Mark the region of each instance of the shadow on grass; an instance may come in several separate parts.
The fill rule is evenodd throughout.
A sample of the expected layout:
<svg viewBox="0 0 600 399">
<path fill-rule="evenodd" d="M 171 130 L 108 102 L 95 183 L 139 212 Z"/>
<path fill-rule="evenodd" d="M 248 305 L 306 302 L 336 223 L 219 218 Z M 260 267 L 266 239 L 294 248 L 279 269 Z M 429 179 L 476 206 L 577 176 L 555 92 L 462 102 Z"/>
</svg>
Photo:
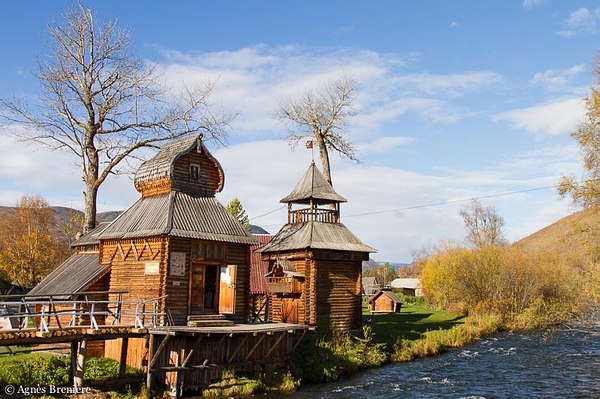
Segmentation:
<svg viewBox="0 0 600 399">
<path fill-rule="evenodd" d="M 460 324 L 464 324 L 464 317 L 454 315 L 444 312 L 438 312 L 423 306 L 413 306 L 411 307 L 402 308 L 401 313 L 370 314 L 363 311 L 363 321 L 371 326 L 374 334 L 374 342 L 392 344 L 400 337 L 411 340 L 415 340 L 421 337 L 422 334 L 428 331 L 441 329 L 446 330 Z"/>
</svg>

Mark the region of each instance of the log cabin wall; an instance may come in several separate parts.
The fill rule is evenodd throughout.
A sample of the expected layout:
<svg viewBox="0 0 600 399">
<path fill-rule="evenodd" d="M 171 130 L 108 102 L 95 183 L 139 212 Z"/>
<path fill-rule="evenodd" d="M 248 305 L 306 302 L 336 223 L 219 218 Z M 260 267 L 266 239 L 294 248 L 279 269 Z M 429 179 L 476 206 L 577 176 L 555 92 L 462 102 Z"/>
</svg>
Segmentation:
<svg viewBox="0 0 600 399">
<path fill-rule="evenodd" d="M 169 258 L 167 261 L 168 266 L 166 272 L 166 285 L 165 294 L 168 295 L 166 299 L 166 306 L 170 313 L 175 325 L 186 325 L 188 313 L 188 301 L 191 255 L 191 239 L 175 237 L 169 237 Z M 170 260 L 172 252 L 185 253 L 185 267 L 183 275 L 174 275 L 171 269 Z"/>
<path fill-rule="evenodd" d="M 290 301 L 294 298 L 298 298 L 298 324 L 316 325 L 321 322 L 330 322 L 333 326 L 342 330 L 360 329 L 362 310 L 361 279 L 362 261 L 368 259 L 368 254 L 364 253 L 324 250 L 308 250 L 304 252 L 297 252 L 284 255 L 286 259 L 294 264 L 296 271 L 305 275 L 304 288 L 300 297 L 287 294 L 270 294 L 269 315 L 269 322 L 285 322 L 291 307 Z M 270 271 L 277 258 L 277 255 L 269 255 Z"/>
<path fill-rule="evenodd" d="M 372 311 L 377 312 L 393 312 L 395 308 L 395 303 L 386 295 L 380 295 L 379 297 L 374 300 L 372 305 L 371 307 Z"/>
<path fill-rule="evenodd" d="M 269 293 L 268 322 L 284 322 L 301 324 L 314 325 L 310 320 L 310 306 L 315 300 L 314 291 L 311 290 L 311 286 L 312 261 L 308 255 L 308 252 L 294 252 L 296 253 L 286 254 L 285 259 L 293 264 L 296 272 L 305 275 L 303 286 L 300 294 Z M 269 271 L 273 269 L 275 263 L 278 258 L 276 256 L 269 259 Z"/>
<path fill-rule="evenodd" d="M 361 281 L 362 261 L 368 259 L 368 254 L 364 253 L 352 252 L 315 250 L 313 253 L 314 259 L 316 291 L 316 316 L 319 321 L 329 320 L 333 326 L 342 330 L 351 330 L 360 328 L 362 311 Z"/>
<path fill-rule="evenodd" d="M 222 176 L 214 162 L 205 152 L 199 153 L 192 151 L 177 159 L 173 166 L 173 174 L 172 189 L 186 193 L 194 196 L 213 197 L 222 183 Z M 199 165 L 199 175 L 196 179 L 191 173 L 191 165 Z"/>
<path fill-rule="evenodd" d="M 167 261 L 168 241 L 166 237 L 150 237 L 141 239 L 125 240 L 107 240 L 102 242 L 101 263 L 106 264 L 111 264 L 110 287 L 109 291 L 128 291 L 123 296 L 123 301 L 142 301 L 163 296 L 165 292 L 165 280 Z M 136 307 L 132 304 L 123 305 L 123 310 L 130 313 L 121 317 L 121 324 L 133 324 L 135 316 L 132 314 Z M 111 295 L 109 301 L 117 301 L 117 295 Z M 160 311 L 164 311 L 164 302 Z"/>
</svg>

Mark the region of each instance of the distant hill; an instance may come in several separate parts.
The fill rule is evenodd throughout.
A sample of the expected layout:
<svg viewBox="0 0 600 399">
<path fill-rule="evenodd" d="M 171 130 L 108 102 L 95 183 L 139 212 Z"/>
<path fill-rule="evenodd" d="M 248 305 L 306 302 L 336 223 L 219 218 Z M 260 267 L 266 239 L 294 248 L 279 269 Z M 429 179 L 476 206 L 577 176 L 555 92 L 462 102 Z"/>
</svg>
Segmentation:
<svg viewBox="0 0 600 399">
<path fill-rule="evenodd" d="M 594 256 L 592 252 L 594 247 L 598 250 L 600 243 L 600 210 L 596 209 L 586 209 L 567 216 L 552 224 L 516 242 L 513 245 L 532 255 L 549 251 L 555 251 L 560 254 L 563 258 L 574 260 L 579 262 L 589 260 Z"/>
<path fill-rule="evenodd" d="M 52 208 L 56 222 L 56 225 L 52 233 L 66 242 L 69 243 L 73 241 L 76 233 L 82 231 L 83 212 L 72 208 L 57 206 L 53 206 Z M 124 211 L 108 211 L 97 213 L 97 223 L 112 221 Z M 250 225 L 252 234 L 270 234 L 261 227 L 256 225 Z M 0 216 L 14 208 L 15 207 L 0 206 Z"/>
<path fill-rule="evenodd" d="M 260 226 L 250 224 L 250 233 L 253 234 L 262 234 L 266 235 L 271 234 Z"/>
</svg>

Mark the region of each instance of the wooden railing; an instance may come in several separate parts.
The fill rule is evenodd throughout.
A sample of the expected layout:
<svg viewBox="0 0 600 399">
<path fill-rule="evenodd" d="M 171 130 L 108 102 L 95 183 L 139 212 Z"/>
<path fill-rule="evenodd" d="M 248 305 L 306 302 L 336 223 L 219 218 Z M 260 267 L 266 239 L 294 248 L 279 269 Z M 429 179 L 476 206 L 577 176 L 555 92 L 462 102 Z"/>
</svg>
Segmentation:
<svg viewBox="0 0 600 399">
<path fill-rule="evenodd" d="M 41 331 L 48 332 L 50 324 L 55 323 L 59 329 L 75 327 L 86 327 L 98 330 L 100 325 L 123 326 L 129 326 L 138 328 L 155 327 L 169 319 L 167 312 L 160 312 L 160 303 L 164 301 L 167 296 L 159 297 L 141 301 L 129 300 L 123 300 L 123 295 L 126 291 L 113 292 L 105 291 L 49 295 L 14 295 L 0 296 L 0 316 L 10 320 L 10 329 L 17 330 L 32 328 L 32 324 Z M 98 299 L 99 296 L 110 299 Z"/>
<path fill-rule="evenodd" d="M 290 210 L 288 214 L 288 223 L 302 223 L 312 221 L 331 223 L 335 223 L 339 222 L 339 215 L 337 210 L 332 209 L 302 208 L 304 209 Z"/>
<path fill-rule="evenodd" d="M 302 282 L 296 279 L 291 276 L 287 276 L 277 277 L 271 276 L 267 277 L 267 281 L 269 292 L 274 293 L 302 293 Z"/>
</svg>

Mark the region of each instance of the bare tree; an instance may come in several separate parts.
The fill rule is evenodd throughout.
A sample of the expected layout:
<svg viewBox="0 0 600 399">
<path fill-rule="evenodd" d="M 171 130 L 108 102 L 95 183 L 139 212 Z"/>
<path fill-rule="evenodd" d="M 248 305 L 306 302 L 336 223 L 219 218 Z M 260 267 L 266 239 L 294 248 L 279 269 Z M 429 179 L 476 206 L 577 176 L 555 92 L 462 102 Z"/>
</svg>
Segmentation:
<svg viewBox="0 0 600 399">
<path fill-rule="evenodd" d="M 356 87 L 356 83 L 352 78 L 342 77 L 329 82 L 320 89 L 315 91 L 311 90 L 306 91 L 300 98 L 281 103 L 275 116 L 288 126 L 289 132 L 286 139 L 293 147 L 300 141 L 307 138 L 314 138 L 318 146 L 324 176 L 330 184 L 332 183 L 328 150 L 332 150 L 342 156 L 356 161 L 358 160 L 355 147 L 346 137 L 346 125 L 348 117 L 352 115 L 351 107 L 352 103 L 352 95 Z"/>
<path fill-rule="evenodd" d="M 493 207 L 483 207 L 480 201 L 473 199 L 471 203 L 460 210 L 459 214 L 463 219 L 467 232 L 467 241 L 472 245 L 476 247 L 481 247 L 487 245 L 506 245 L 507 241 L 502 230 L 504 224 L 504 220 Z"/>
<path fill-rule="evenodd" d="M 209 84 L 185 89 L 175 96 L 159 85 L 155 67 L 132 54 L 129 31 L 119 28 L 114 20 L 97 22 L 93 12 L 80 5 L 67 11 L 62 25 L 50 26 L 49 31 L 52 41 L 48 57 L 40 60 L 37 75 L 43 93 L 39 103 L 30 104 L 18 99 L 0 99 L 0 116 L 5 123 L 21 125 L 26 128 L 26 135 L 18 138 L 40 144 L 48 148 L 69 151 L 78 158 L 84 184 L 85 220 L 85 231 L 95 227 L 98 189 L 110 174 L 121 173 L 134 152 L 143 147 L 153 147 L 164 141 L 199 132 L 219 142 L 224 140 L 231 117 L 221 112 L 217 116 L 209 111 L 208 99 L 213 87 Z"/>
</svg>

